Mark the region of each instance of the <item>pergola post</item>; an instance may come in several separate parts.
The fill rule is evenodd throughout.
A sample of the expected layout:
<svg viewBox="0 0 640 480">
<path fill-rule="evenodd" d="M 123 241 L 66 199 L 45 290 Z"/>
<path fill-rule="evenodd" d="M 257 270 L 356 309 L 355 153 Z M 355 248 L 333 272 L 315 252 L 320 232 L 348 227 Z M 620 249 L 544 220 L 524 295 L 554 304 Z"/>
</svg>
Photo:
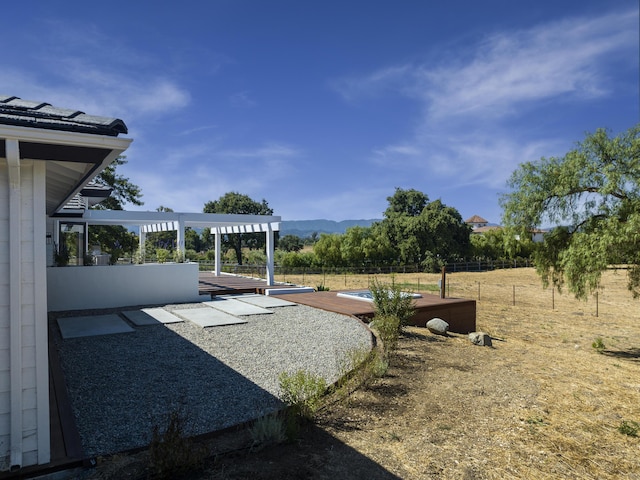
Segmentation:
<svg viewBox="0 0 640 480">
<path fill-rule="evenodd" d="M 144 226 L 140 226 L 139 229 L 139 243 L 140 261 L 141 263 L 145 263 L 145 258 L 146 254 L 145 250 L 146 236 L 146 230 L 142 227 Z"/>
<path fill-rule="evenodd" d="M 219 276 L 221 272 L 221 231 L 220 227 L 213 227 L 214 237 L 214 243 L 215 259 L 214 272 L 216 276 Z"/>
<path fill-rule="evenodd" d="M 267 285 L 271 286 L 274 285 L 274 232 L 271 223 L 267 223 L 266 240 L 266 255 L 267 259 L 266 266 L 266 277 Z"/>
<path fill-rule="evenodd" d="M 186 255 L 185 246 L 185 223 L 183 217 L 179 216 L 178 220 L 177 231 L 177 248 L 182 255 Z"/>
</svg>

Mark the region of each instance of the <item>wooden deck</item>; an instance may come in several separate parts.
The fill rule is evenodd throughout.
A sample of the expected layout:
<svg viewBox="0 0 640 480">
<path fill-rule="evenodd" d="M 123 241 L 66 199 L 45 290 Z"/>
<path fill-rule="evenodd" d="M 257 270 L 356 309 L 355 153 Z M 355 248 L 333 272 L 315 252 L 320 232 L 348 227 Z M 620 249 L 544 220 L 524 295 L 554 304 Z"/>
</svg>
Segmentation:
<svg viewBox="0 0 640 480">
<path fill-rule="evenodd" d="M 441 299 L 438 295 L 423 294 L 422 298 L 416 298 L 415 306 L 416 312 L 410 321 L 411 325 L 424 327 L 429 320 L 436 317 L 443 319 L 449 324 L 451 332 L 467 334 L 476 330 L 476 300 L 470 300 L 454 298 Z M 363 319 L 371 319 L 374 315 L 374 308 L 373 303 L 361 300 L 351 299 L 337 296 L 338 292 L 327 291 L 323 292 L 301 293 L 282 295 L 275 296 L 281 298 L 312 307 L 353 316 Z"/>
<path fill-rule="evenodd" d="M 51 340 L 50 333 L 49 350 L 50 414 L 51 446 L 51 459 L 49 467 L 55 469 L 61 467 L 68 468 L 82 465 L 84 458 L 80 436 L 75 421 L 75 417 L 73 413 L 56 347 Z"/>
<path fill-rule="evenodd" d="M 449 323 L 451 332 L 458 333 L 469 333 L 476 330 L 476 300 L 453 298 L 442 299 L 437 295 L 423 294 L 421 298 L 416 298 L 416 313 L 411 320 L 411 324 L 417 326 L 425 326 L 430 319 L 437 317 L 442 319 Z M 373 303 L 345 298 L 337 296 L 337 291 L 324 292 L 299 293 L 274 296 L 316 308 L 358 317 L 362 319 L 372 318 L 374 314 Z M 231 275 L 224 275 L 216 276 L 210 272 L 201 272 L 199 283 L 200 293 L 214 296 L 226 294 L 251 293 L 264 294 L 267 289 L 287 286 L 291 284 L 279 284 L 275 286 L 268 286 L 265 280 Z"/>
<path fill-rule="evenodd" d="M 218 276 L 211 272 L 199 272 L 199 292 L 203 295 L 207 294 L 212 296 L 219 295 L 237 294 L 246 293 L 256 293 L 263 294 L 267 288 L 273 288 L 291 286 L 291 284 L 278 283 L 274 286 L 268 286 L 266 280 L 262 279 L 238 276 L 229 274 L 225 274 Z"/>
</svg>

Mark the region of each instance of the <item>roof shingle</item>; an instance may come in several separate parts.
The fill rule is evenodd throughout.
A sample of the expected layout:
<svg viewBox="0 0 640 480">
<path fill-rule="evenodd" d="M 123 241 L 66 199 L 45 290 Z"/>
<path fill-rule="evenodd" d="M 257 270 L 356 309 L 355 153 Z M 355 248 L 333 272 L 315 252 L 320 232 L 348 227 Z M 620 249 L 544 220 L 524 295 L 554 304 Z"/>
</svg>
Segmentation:
<svg viewBox="0 0 640 480">
<path fill-rule="evenodd" d="M 465 223 L 472 224 L 476 224 L 484 223 L 484 224 L 488 223 L 488 221 L 478 215 L 474 215 L 465 221 Z"/>
<path fill-rule="evenodd" d="M 24 100 L 14 96 L 0 95 L 0 124 L 57 130 L 81 133 L 88 133 L 111 136 L 128 133 L 128 128 L 121 119 L 89 115 L 79 111 L 55 107 L 47 103 Z"/>
</svg>

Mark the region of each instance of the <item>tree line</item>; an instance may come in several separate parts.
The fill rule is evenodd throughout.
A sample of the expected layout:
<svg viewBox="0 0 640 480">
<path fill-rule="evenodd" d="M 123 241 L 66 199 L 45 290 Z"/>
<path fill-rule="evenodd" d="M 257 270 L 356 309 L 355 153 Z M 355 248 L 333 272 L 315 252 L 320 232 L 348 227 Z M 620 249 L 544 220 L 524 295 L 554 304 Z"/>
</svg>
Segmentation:
<svg viewBox="0 0 640 480">
<path fill-rule="evenodd" d="M 509 191 L 499 198 L 503 209 L 502 228 L 479 234 L 473 234 L 456 209 L 437 200 L 431 201 L 425 193 L 412 189 L 396 188 L 380 221 L 368 227 L 351 227 L 343 234 L 323 234 L 303 239 L 290 234 L 276 239 L 276 263 L 286 267 L 325 266 L 389 266 L 418 265 L 426 271 L 438 270 L 441 265 L 457 261 L 532 258 L 544 283 L 559 288 L 566 287 L 579 298 L 585 298 L 599 288 L 600 275 L 610 264 L 628 264 L 630 291 L 636 296 L 640 295 L 640 124 L 616 136 L 602 128 L 588 135 L 564 156 L 547 158 L 522 163 L 512 174 L 507 185 Z M 224 235 L 222 246 L 226 261 L 238 263 L 264 263 L 265 238 L 263 234 Z M 96 208 L 122 209 L 123 203 L 142 204 L 140 189 L 114 170 L 127 161 L 121 157 L 98 177 L 99 181 L 114 188 L 114 195 Z M 237 192 L 230 192 L 204 205 L 204 213 L 228 213 L 274 215 L 266 200 L 257 201 Z M 137 247 L 137 236 L 122 227 L 91 227 L 91 242 L 99 242 L 106 251 L 116 253 L 131 251 Z M 185 234 L 186 256 L 191 259 L 213 259 L 211 235 L 207 228 L 200 232 L 188 228 Z M 152 256 L 158 249 L 175 250 L 175 232 L 148 234 L 145 252 Z M 545 225 L 552 227 L 541 243 L 531 242 L 531 232 Z"/>
</svg>

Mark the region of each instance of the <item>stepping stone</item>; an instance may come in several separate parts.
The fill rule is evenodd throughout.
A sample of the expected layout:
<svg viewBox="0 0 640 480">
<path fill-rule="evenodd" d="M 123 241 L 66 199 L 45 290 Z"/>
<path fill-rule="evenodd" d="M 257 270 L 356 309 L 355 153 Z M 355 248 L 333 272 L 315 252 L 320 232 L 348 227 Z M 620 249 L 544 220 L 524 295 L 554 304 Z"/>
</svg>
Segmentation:
<svg viewBox="0 0 640 480">
<path fill-rule="evenodd" d="M 135 330 L 116 314 L 110 314 L 106 315 L 82 316 L 74 317 L 58 318 L 57 321 L 63 339 L 102 335 L 134 332 Z"/>
<path fill-rule="evenodd" d="M 162 308 L 146 308 L 146 309 L 126 311 L 121 313 L 131 322 L 137 326 L 143 326 L 165 324 L 183 322 L 183 320 Z"/>
<path fill-rule="evenodd" d="M 223 298 L 205 302 L 203 304 L 233 315 L 239 316 L 244 315 L 272 314 L 273 312 L 264 308 L 234 299 L 228 298 Z"/>
<path fill-rule="evenodd" d="M 297 305 L 296 303 L 281 299 L 263 295 L 255 294 L 256 295 L 249 294 L 251 295 L 242 295 L 235 297 L 237 300 L 261 307 L 265 308 L 276 307 L 293 306 Z"/>
<path fill-rule="evenodd" d="M 208 327 L 247 323 L 247 321 L 213 308 L 209 307 L 202 307 L 204 308 L 183 309 L 176 311 L 176 314 L 204 328 Z"/>
</svg>

